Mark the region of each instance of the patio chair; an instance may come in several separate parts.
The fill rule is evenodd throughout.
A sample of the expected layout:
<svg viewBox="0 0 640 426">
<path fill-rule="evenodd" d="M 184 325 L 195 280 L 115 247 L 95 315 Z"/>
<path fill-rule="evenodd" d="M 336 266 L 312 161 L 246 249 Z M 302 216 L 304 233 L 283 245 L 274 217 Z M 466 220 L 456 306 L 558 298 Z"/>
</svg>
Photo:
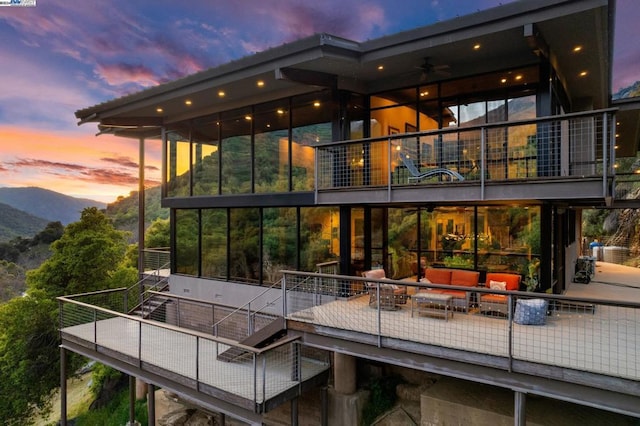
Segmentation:
<svg viewBox="0 0 640 426">
<path fill-rule="evenodd" d="M 516 291 L 520 289 L 521 277 L 519 274 L 507 273 L 487 273 L 486 278 L 485 287 L 491 289 L 497 290 Z M 508 316 L 508 295 L 503 294 L 483 293 L 479 295 L 479 300 L 478 300 L 480 312 L 485 313 L 497 313 Z"/>
<path fill-rule="evenodd" d="M 407 290 L 406 286 L 400 286 L 393 284 L 382 283 L 379 285 L 380 291 L 380 309 L 387 310 L 393 310 L 397 309 L 397 304 L 406 304 L 407 296 Z M 369 295 L 369 306 L 377 309 L 378 293 L 378 282 L 366 282 L 366 288 Z M 386 275 L 384 269 L 376 269 L 362 272 L 362 277 L 378 280 L 382 280 L 386 279 Z"/>
<path fill-rule="evenodd" d="M 398 156 L 401 161 L 409 172 L 408 181 L 409 183 L 436 176 L 448 176 L 451 180 L 456 179 L 463 182 L 464 178 L 462 175 L 455 171 L 444 168 L 435 168 L 424 171 L 420 171 L 410 156 L 409 156 L 401 151 L 398 152 Z"/>
</svg>

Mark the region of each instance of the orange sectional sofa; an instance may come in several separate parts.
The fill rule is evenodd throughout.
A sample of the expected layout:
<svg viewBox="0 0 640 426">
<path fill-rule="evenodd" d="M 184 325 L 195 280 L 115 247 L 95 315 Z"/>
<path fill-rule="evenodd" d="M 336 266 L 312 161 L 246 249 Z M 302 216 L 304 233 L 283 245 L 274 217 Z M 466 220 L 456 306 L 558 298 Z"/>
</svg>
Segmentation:
<svg viewBox="0 0 640 426">
<path fill-rule="evenodd" d="M 423 282 L 473 288 L 478 287 L 480 273 L 476 271 L 442 268 L 433 268 L 429 267 L 425 269 L 425 280 Z M 471 291 L 467 291 L 455 289 L 451 289 L 433 288 L 425 291 L 435 292 L 449 295 L 453 297 L 453 306 L 468 312 L 470 304 Z"/>
</svg>

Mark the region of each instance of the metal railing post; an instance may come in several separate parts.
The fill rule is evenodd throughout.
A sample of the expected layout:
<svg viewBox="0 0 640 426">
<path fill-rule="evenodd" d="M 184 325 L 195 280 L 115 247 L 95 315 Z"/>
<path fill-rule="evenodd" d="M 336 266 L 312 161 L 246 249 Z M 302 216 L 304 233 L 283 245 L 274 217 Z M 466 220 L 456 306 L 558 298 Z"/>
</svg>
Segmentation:
<svg viewBox="0 0 640 426">
<path fill-rule="evenodd" d="M 382 329 L 381 326 L 381 306 L 380 301 L 381 303 L 380 296 L 380 282 L 376 283 L 376 288 L 377 310 L 377 345 L 379 348 L 382 347 L 381 340 Z"/>
<path fill-rule="evenodd" d="M 607 191 L 608 167 L 608 139 L 609 141 L 608 128 L 607 115 L 606 111 L 603 115 L 602 147 L 603 161 L 603 197 L 607 197 Z"/>
<path fill-rule="evenodd" d="M 480 197 L 481 201 L 485 199 L 485 176 L 486 174 L 485 169 L 486 165 L 485 161 L 486 155 L 486 131 L 487 131 L 486 127 L 483 127 L 481 132 L 480 167 L 480 190 L 481 192 Z"/>
<path fill-rule="evenodd" d="M 513 306 L 513 296 L 508 294 L 507 306 L 508 312 L 507 310 L 508 330 L 508 358 L 509 364 L 508 371 L 512 373 L 513 357 L 513 337 L 514 339 L 513 330 L 513 318 L 512 314 Z"/>
</svg>

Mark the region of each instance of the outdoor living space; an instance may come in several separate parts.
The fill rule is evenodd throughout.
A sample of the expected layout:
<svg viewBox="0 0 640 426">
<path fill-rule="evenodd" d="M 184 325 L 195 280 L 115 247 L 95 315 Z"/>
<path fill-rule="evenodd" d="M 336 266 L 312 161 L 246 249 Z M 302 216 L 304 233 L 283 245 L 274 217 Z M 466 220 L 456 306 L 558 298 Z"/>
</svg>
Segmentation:
<svg viewBox="0 0 640 426">
<path fill-rule="evenodd" d="M 581 297 L 551 295 L 540 293 L 516 293 L 521 298 L 540 298 L 548 301 L 549 311 L 545 312 L 544 325 L 525 325 L 514 322 L 512 317 L 481 314 L 477 307 L 470 308 L 469 315 L 458 311 L 445 322 L 443 316 L 412 315 L 412 302 L 397 305 L 396 310 L 379 310 L 369 305 L 369 296 L 337 299 L 289 313 L 287 318 L 292 321 L 306 322 L 322 328 L 323 333 L 332 334 L 331 329 L 354 331 L 350 338 L 372 341 L 365 336 L 371 335 L 381 339 L 392 339 L 477 354 L 552 366 L 635 380 L 640 379 L 640 364 L 637 357 L 640 352 L 640 288 L 624 288 L 627 293 L 624 299 L 616 301 L 591 299 L 588 292 L 595 283 L 580 287 Z M 614 282 L 619 268 L 616 264 L 608 274 L 609 266 L 599 263 L 595 281 Z M 297 297 L 292 290 L 289 294 L 290 301 Z M 416 346 L 409 344 L 406 349 L 410 351 Z M 513 297 L 513 307 L 518 303 Z M 480 288 L 473 291 L 488 291 Z M 336 331 L 337 336 L 345 332 Z"/>
</svg>

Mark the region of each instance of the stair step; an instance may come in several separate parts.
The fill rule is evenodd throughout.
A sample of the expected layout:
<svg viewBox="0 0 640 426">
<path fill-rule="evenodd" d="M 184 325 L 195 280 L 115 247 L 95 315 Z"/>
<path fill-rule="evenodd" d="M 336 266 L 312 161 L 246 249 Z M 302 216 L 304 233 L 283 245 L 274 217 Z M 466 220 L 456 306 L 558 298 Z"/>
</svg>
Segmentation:
<svg viewBox="0 0 640 426">
<path fill-rule="evenodd" d="M 286 333 L 284 318 L 278 318 L 241 341 L 239 343 L 245 346 L 250 346 L 256 348 L 260 348 L 266 346 L 283 337 Z M 240 358 L 249 352 L 237 347 L 231 347 L 217 356 L 218 361 L 231 362 Z"/>
</svg>

